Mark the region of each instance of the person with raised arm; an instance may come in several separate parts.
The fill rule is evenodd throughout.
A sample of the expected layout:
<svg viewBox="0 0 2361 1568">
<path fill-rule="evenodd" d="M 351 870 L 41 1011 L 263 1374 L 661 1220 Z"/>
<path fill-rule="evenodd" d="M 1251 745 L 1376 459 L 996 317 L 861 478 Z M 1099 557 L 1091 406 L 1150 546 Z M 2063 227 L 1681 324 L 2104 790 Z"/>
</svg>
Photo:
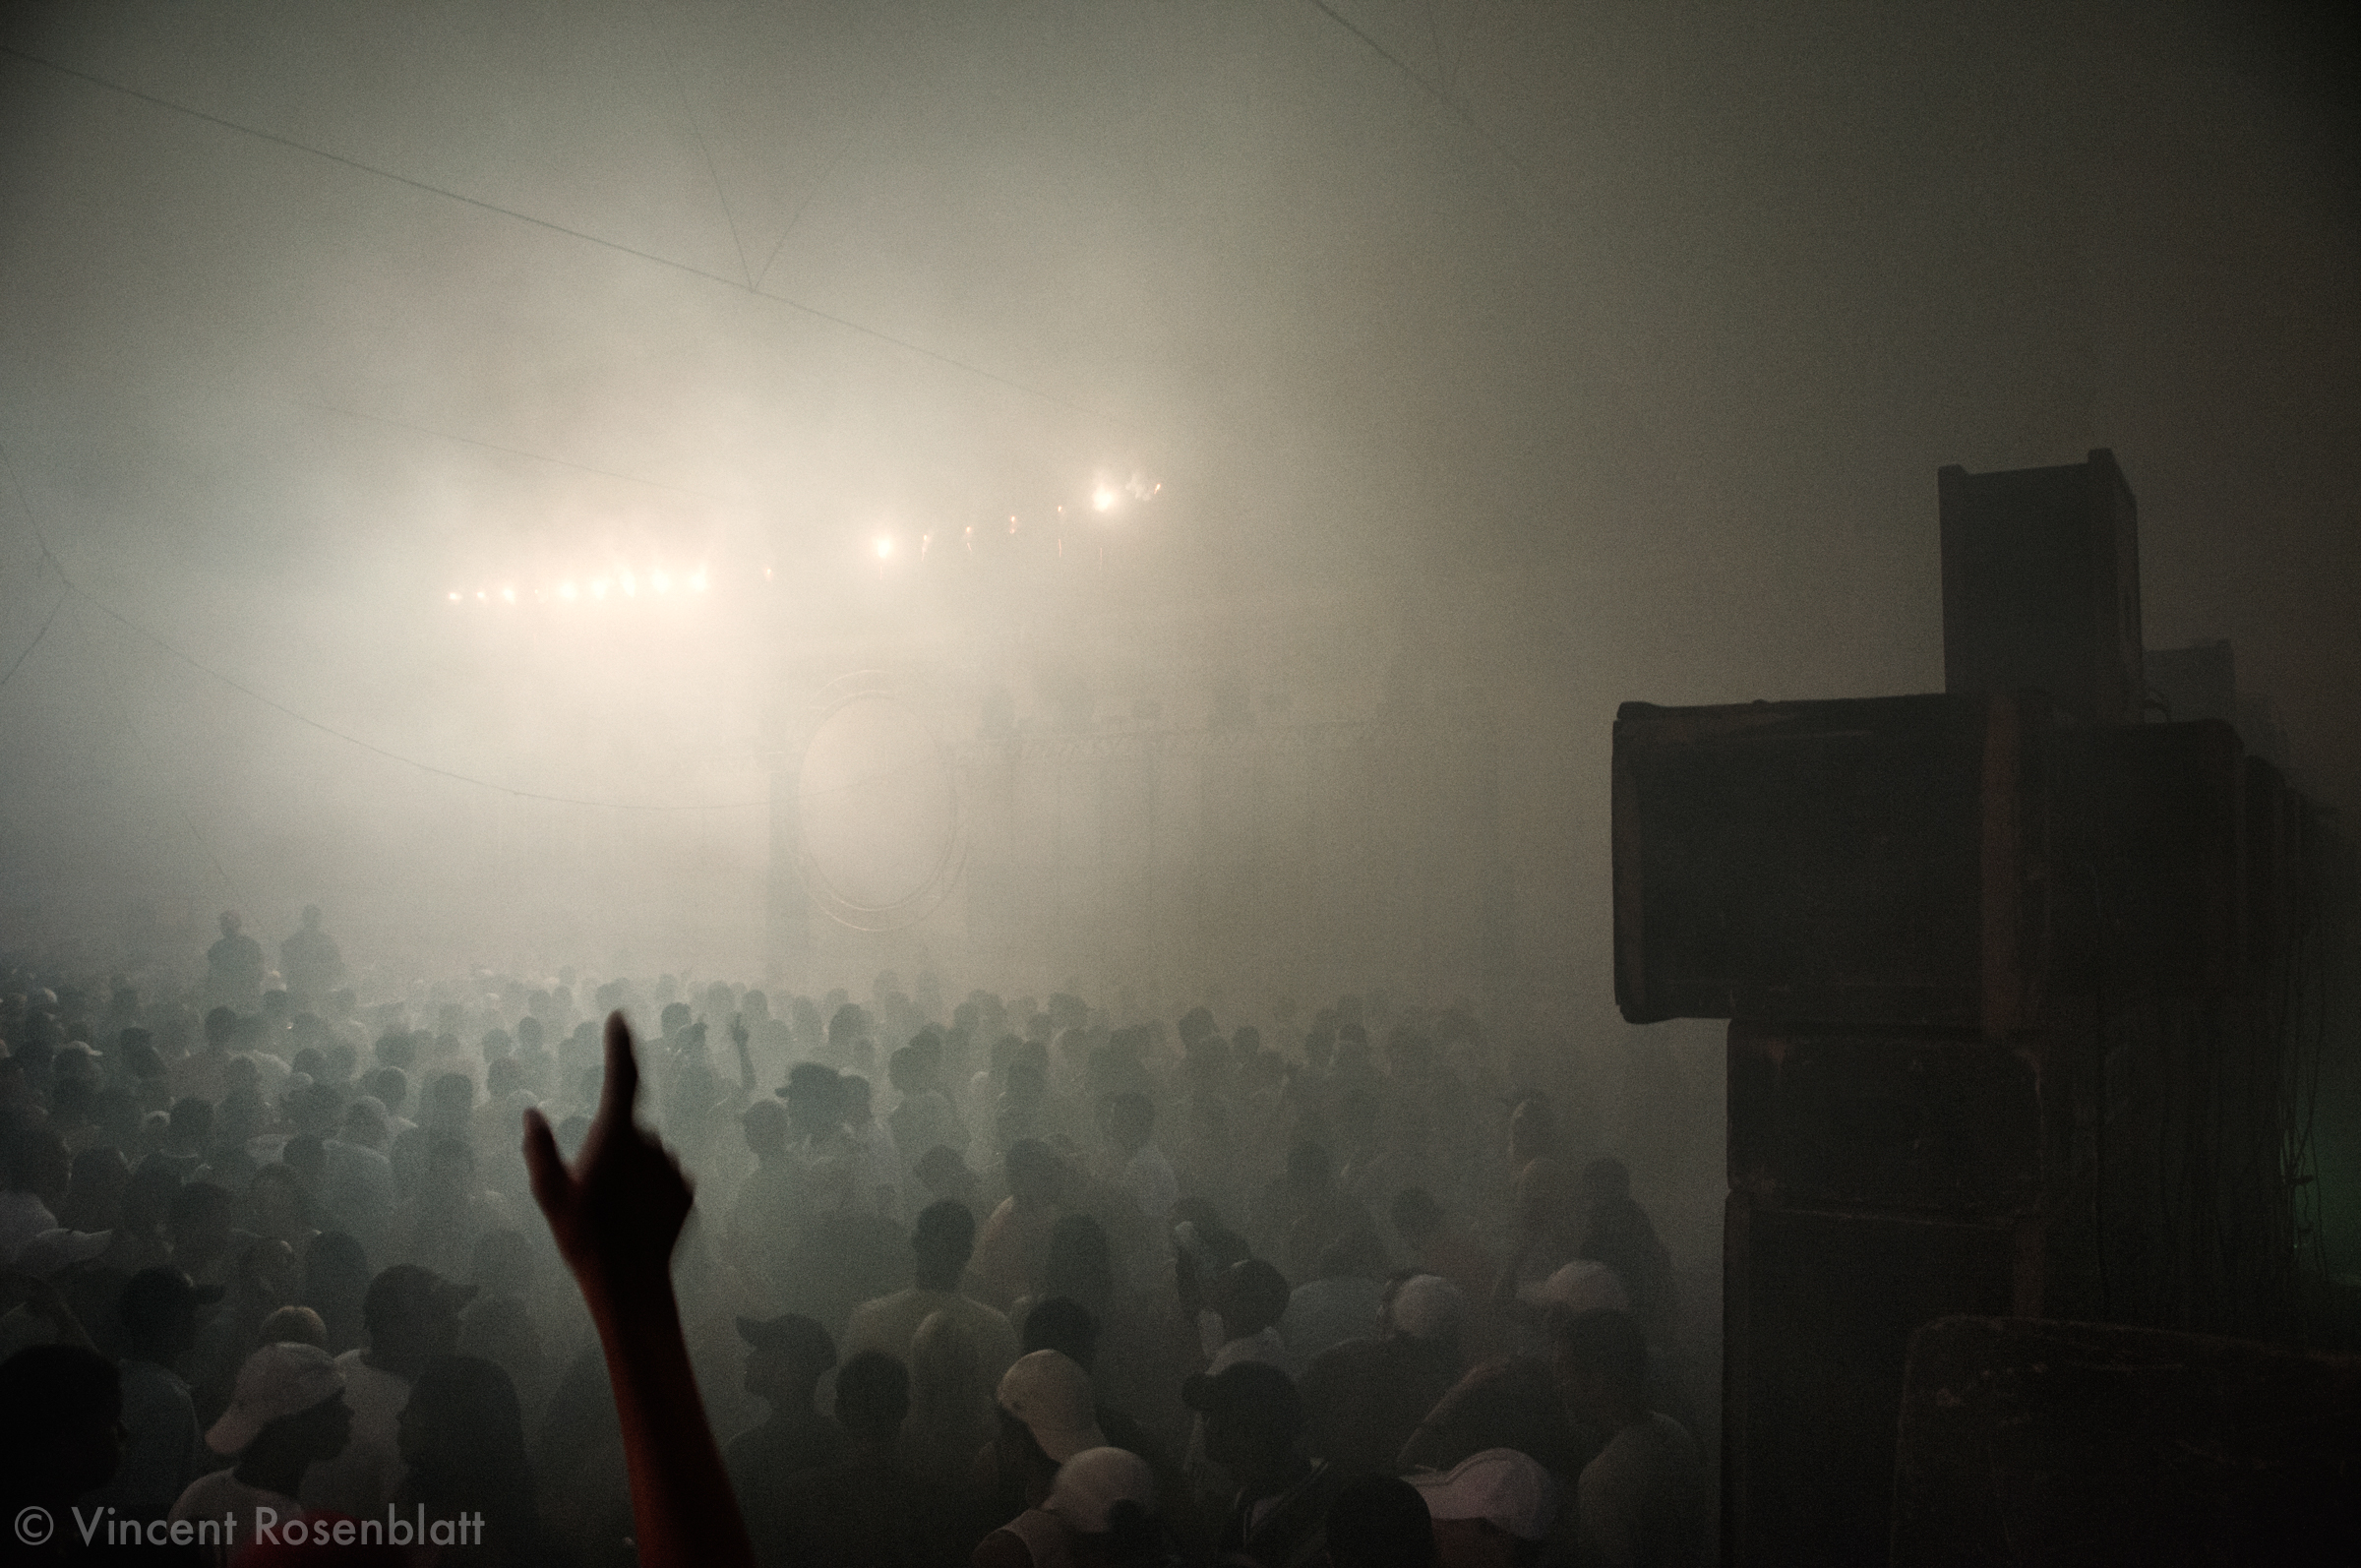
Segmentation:
<svg viewBox="0 0 2361 1568">
<path fill-rule="evenodd" d="M 634 1119 L 639 1073 L 629 1029 L 619 1011 L 606 1019 L 604 1081 L 598 1111 L 571 1167 L 537 1109 L 524 1112 L 524 1153 L 534 1194 L 596 1324 L 611 1378 L 628 1460 L 638 1562 L 648 1568 L 754 1568 L 754 1555 L 692 1371 L 669 1269 L 671 1255 L 693 1205 L 692 1188 L 673 1156 Z"/>
</svg>

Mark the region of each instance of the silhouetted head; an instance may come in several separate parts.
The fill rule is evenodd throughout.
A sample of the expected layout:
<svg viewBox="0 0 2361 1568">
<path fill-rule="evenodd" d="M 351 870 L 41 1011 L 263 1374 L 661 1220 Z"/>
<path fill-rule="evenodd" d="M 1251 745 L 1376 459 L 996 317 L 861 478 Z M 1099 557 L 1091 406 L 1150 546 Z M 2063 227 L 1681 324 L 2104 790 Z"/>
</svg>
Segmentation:
<svg viewBox="0 0 2361 1568">
<path fill-rule="evenodd" d="M 1027 1353 L 1039 1350 L 1054 1350 L 1087 1369 L 1093 1365 L 1101 1325 L 1084 1305 L 1065 1297 L 1050 1297 L 1034 1304 L 1026 1314 L 1022 1327 L 1022 1350 Z"/>
<path fill-rule="evenodd" d="M 1304 1428 L 1304 1413 L 1300 1395 L 1287 1373 L 1265 1362 L 1241 1361 L 1212 1376 L 1197 1374 L 1187 1379 L 1182 1388 L 1183 1403 L 1204 1417 L 1204 1450 L 1208 1459 L 1230 1467 L 1242 1477 L 1267 1474 L 1284 1464 Z"/>
<path fill-rule="evenodd" d="M 880 1351 L 862 1351 L 843 1364 L 836 1377 L 834 1409 L 838 1422 L 856 1439 L 890 1443 L 910 1412 L 909 1375 L 901 1360 Z"/>
<path fill-rule="evenodd" d="M 810 1317 L 791 1313 L 767 1319 L 737 1318 L 737 1331 L 750 1347 L 744 1374 L 744 1388 L 779 1408 L 809 1409 L 819 1378 L 838 1364 L 837 1348 L 823 1326 Z"/>
<path fill-rule="evenodd" d="M 1648 1358 L 1645 1332 L 1631 1313 L 1606 1306 L 1553 1316 L 1550 1325 L 1552 1382 L 1569 1412 L 1586 1422 L 1611 1430 L 1644 1413 Z"/>
<path fill-rule="evenodd" d="M 1215 1281 L 1211 1302 L 1222 1321 L 1225 1338 L 1233 1340 L 1250 1337 L 1276 1324 L 1289 1306 L 1291 1291 L 1285 1276 L 1267 1260 L 1249 1257 L 1229 1267 Z"/>
<path fill-rule="evenodd" d="M 976 1228 L 972 1212 L 965 1204 L 954 1199 L 940 1199 L 921 1211 L 911 1233 L 915 1281 L 921 1289 L 954 1291 L 973 1251 Z"/>
<path fill-rule="evenodd" d="M 1348 1482 L 1334 1497 L 1326 1515 L 1324 1531 L 1329 1561 L 1333 1568 L 1435 1568 L 1439 1561 L 1426 1504 L 1417 1487 L 1396 1477 L 1364 1476 Z"/>
</svg>

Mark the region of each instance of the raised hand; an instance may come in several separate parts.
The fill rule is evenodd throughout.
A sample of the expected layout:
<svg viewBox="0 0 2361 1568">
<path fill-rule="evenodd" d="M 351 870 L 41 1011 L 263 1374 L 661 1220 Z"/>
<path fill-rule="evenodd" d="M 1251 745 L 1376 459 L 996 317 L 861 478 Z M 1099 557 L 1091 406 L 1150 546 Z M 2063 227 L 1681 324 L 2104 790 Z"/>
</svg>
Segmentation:
<svg viewBox="0 0 2361 1568">
<path fill-rule="evenodd" d="M 631 1033 L 620 1011 L 609 1015 L 605 1029 L 605 1070 L 600 1105 L 571 1169 L 560 1153 L 546 1120 L 535 1108 L 524 1112 L 524 1153 L 535 1200 L 550 1225 L 564 1258 L 587 1293 L 606 1294 L 621 1286 L 669 1281 L 669 1259 L 692 1207 L 693 1189 L 671 1153 L 634 1119 L 639 1075 Z"/>
<path fill-rule="evenodd" d="M 637 1560 L 645 1568 L 755 1568 L 754 1556 L 698 1394 L 672 1289 L 668 1260 L 692 1207 L 692 1187 L 671 1154 L 634 1119 L 639 1074 L 630 1032 L 619 1012 L 610 1015 L 605 1030 L 605 1073 L 600 1104 L 581 1148 L 569 1168 L 544 1118 L 534 1110 L 524 1112 L 524 1150 L 534 1195 L 586 1300 L 606 1356 L 632 1486 Z"/>
</svg>

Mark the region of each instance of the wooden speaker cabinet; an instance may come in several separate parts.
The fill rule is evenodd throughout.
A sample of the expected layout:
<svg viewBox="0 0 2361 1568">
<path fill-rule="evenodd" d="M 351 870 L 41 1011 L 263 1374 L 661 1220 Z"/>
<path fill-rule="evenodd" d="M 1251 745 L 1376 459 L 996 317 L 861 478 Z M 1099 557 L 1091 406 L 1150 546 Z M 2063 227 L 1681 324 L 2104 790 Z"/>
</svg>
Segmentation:
<svg viewBox="0 0 2361 1568">
<path fill-rule="evenodd" d="M 2043 759 L 2050 708 L 2031 694 L 2001 697 L 1919 696 L 1678 708 L 1627 702 L 1617 711 L 1613 764 L 1613 874 L 1617 1002 L 1630 1022 L 1705 1017 L 1962 1028 L 2001 1036 L 2039 1022 L 2048 935 L 2047 811 Z"/>
</svg>

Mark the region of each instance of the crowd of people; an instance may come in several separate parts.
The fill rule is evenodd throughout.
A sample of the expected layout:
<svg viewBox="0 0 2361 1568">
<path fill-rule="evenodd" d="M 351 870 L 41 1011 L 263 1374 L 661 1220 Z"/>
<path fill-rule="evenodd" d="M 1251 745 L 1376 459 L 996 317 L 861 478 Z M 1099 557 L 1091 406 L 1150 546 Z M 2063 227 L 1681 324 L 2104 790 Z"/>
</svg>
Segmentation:
<svg viewBox="0 0 2361 1568">
<path fill-rule="evenodd" d="M 362 1000 L 313 910 L 274 966 L 229 915 L 200 984 L 139 988 L 21 969 L 0 975 L 0 1530 L 39 1560 L 360 1561 L 604 1568 L 637 1561 L 787 1565 L 1571 1564 L 1692 1568 L 1710 1516 L 1676 1272 L 1622 1164 L 1587 1141 L 1474 1015 L 1351 997 L 1263 1033 L 1195 1005 L 1171 1018 L 1115 1014 L 1076 995 L 944 998 L 934 977 L 878 976 L 865 998 L 773 995 L 736 984 L 490 978 Z"/>
</svg>

